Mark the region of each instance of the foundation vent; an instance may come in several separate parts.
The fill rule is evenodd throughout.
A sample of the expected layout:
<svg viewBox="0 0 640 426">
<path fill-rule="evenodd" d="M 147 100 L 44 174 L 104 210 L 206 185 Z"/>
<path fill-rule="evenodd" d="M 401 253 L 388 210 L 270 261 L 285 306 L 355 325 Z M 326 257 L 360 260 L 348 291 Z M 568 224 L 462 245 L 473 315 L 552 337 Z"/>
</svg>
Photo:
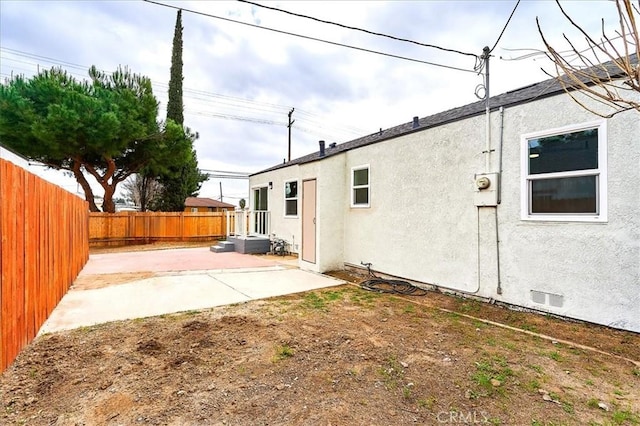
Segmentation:
<svg viewBox="0 0 640 426">
<path fill-rule="evenodd" d="M 547 305 L 554 307 L 561 308 L 564 303 L 564 296 L 557 294 L 539 291 L 531 290 L 530 293 L 531 301 L 538 304 Z"/>
</svg>

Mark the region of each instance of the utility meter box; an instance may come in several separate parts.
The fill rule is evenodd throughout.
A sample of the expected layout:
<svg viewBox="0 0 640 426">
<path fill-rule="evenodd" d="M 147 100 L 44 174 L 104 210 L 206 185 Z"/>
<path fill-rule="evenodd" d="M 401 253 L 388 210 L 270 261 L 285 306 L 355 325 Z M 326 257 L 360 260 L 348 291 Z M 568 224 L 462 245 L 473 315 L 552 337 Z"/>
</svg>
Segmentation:
<svg viewBox="0 0 640 426">
<path fill-rule="evenodd" d="M 499 173 L 484 173 L 482 174 L 476 174 L 474 184 L 474 204 L 477 206 L 497 206 L 498 202 L 499 182 Z"/>
</svg>

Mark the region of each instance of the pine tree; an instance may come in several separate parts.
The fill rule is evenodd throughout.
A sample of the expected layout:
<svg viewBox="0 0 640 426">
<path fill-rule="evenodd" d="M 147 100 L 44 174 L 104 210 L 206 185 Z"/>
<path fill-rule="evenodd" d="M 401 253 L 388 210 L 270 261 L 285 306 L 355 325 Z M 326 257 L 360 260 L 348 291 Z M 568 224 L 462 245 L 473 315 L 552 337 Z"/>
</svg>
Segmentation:
<svg viewBox="0 0 640 426">
<path fill-rule="evenodd" d="M 174 32 L 172 52 L 172 60 L 170 70 L 170 77 L 168 93 L 167 115 L 167 119 L 171 119 L 178 124 L 184 125 L 183 104 L 183 90 L 182 86 L 183 80 L 183 68 L 182 53 L 183 47 L 182 32 L 183 30 L 181 16 L 181 10 L 178 10 Z"/>
<path fill-rule="evenodd" d="M 158 106 L 149 78 L 133 73 L 125 66 L 110 74 L 91 67 L 89 71 L 90 81 L 78 81 L 61 68 L 53 68 L 28 79 L 18 75 L 0 86 L 0 140 L 10 148 L 30 159 L 41 162 L 50 167 L 72 173 L 84 191 L 91 211 L 100 211 L 94 201 L 94 190 L 88 180 L 94 178 L 104 192 L 102 209 L 106 212 L 115 212 L 114 196 L 118 186 L 133 174 L 148 170 L 151 176 L 167 175 L 193 159 L 192 135 L 171 120 L 165 123 L 157 122 Z"/>
<path fill-rule="evenodd" d="M 197 196 L 202 183 L 207 179 L 207 175 L 203 174 L 199 171 L 196 153 L 193 147 L 193 142 L 198 138 L 197 133 L 191 132 L 189 128 L 184 128 L 183 99 L 183 69 L 182 52 L 183 48 L 181 10 L 178 10 L 174 33 L 167 108 L 167 121 L 172 121 L 183 127 L 186 142 L 190 143 L 191 154 L 182 164 L 174 166 L 165 174 L 160 176 L 158 180 L 162 186 L 161 196 L 152 204 L 155 209 L 165 211 L 184 211 L 184 203 L 187 197 Z"/>
</svg>

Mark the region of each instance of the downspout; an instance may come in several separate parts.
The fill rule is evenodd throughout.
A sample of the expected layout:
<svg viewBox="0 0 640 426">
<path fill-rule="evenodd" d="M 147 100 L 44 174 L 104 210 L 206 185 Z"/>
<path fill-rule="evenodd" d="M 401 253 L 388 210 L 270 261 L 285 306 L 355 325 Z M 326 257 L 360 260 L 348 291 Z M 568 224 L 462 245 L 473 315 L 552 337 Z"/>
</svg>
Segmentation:
<svg viewBox="0 0 640 426">
<path fill-rule="evenodd" d="M 480 207 L 476 207 L 476 223 L 477 227 L 476 231 L 477 261 L 476 269 L 477 273 L 477 284 L 476 289 L 472 292 L 468 292 L 468 294 L 475 294 L 480 291 L 481 283 L 481 261 L 480 246 L 481 242 L 480 235 Z"/>
<path fill-rule="evenodd" d="M 502 295 L 500 260 L 500 247 L 498 211 L 498 208 L 501 202 L 501 192 L 502 184 L 501 186 L 502 174 L 502 154 L 503 144 L 504 122 L 504 107 L 499 108 L 500 123 L 499 144 L 497 149 L 498 157 L 498 185 L 497 204 L 495 208 L 495 223 L 496 245 L 496 259 L 497 287 L 496 291 L 498 295 Z"/>
<path fill-rule="evenodd" d="M 490 109 L 490 97 L 489 74 L 489 68 L 490 48 L 485 45 L 481 58 L 485 63 L 484 89 L 485 105 L 485 150 L 483 151 L 485 158 L 485 173 L 489 173 L 491 170 L 491 132 Z M 476 207 L 477 213 L 477 287 L 475 291 L 471 294 L 479 292 L 481 285 L 481 249 L 480 245 L 481 241 L 480 236 L 480 206 Z"/>
<path fill-rule="evenodd" d="M 499 144 L 497 149 L 498 159 L 498 179 L 499 187 L 498 185 L 497 203 L 499 204 L 501 203 L 502 181 L 502 177 L 503 157 L 502 152 L 504 135 L 503 137 L 504 127 L 504 107 L 500 105 L 499 111 L 500 121 L 500 125 Z"/>
<path fill-rule="evenodd" d="M 483 56 L 485 60 L 485 98 L 486 104 L 485 108 L 486 112 L 486 134 L 485 157 L 485 172 L 487 173 L 491 172 L 491 133 L 490 110 L 490 92 L 489 69 L 489 64 L 490 50 L 488 46 L 485 46 L 483 50 Z"/>
</svg>

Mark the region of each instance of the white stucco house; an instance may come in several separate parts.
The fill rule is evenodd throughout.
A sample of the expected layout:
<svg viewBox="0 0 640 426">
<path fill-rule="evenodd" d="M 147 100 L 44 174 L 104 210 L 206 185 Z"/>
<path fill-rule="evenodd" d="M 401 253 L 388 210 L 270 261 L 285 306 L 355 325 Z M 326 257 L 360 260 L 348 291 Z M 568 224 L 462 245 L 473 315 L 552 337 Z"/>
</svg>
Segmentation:
<svg viewBox="0 0 640 426">
<path fill-rule="evenodd" d="M 285 239 L 293 252 L 298 253 L 300 268 L 321 272 L 369 263 L 374 271 L 441 289 L 640 333 L 640 113 L 630 110 L 604 120 L 577 105 L 553 79 L 490 98 L 490 119 L 486 121 L 485 102 L 478 102 L 425 117 L 341 144 L 331 144 L 311 154 L 250 175 L 252 232 Z"/>
</svg>

